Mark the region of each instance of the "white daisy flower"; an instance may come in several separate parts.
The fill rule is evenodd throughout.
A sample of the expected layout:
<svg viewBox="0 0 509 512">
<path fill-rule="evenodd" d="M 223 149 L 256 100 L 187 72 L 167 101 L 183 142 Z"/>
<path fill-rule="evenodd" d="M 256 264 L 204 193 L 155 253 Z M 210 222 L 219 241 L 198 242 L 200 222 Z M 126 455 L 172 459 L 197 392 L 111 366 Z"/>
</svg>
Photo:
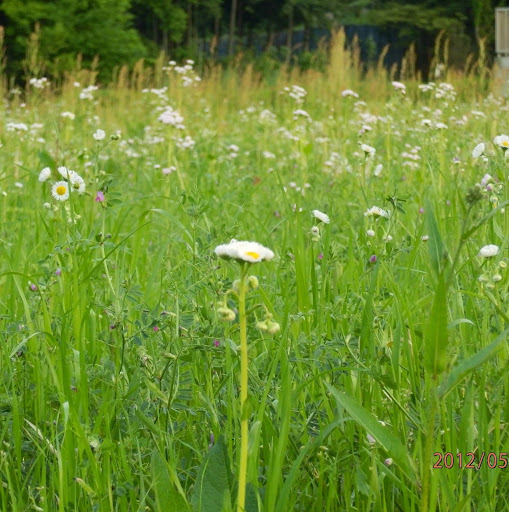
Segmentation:
<svg viewBox="0 0 509 512">
<path fill-rule="evenodd" d="M 390 216 L 390 211 L 381 208 L 376 206 L 373 206 L 373 207 L 367 210 L 364 214 L 364 216 L 369 217 L 380 217 L 389 218 Z"/>
<path fill-rule="evenodd" d="M 491 244 L 489 245 L 483 246 L 480 250 L 478 255 L 481 257 L 488 258 L 492 257 L 497 255 L 499 251 L 499 247 L 496 245 Z"/>
<path fill-rule="evenodd" d="M 493 142 L 504 150 L 504 151 L 509 148 L 509 136 L 505 135 L 499 135 L 495 137 Z"/>
<path fill-rule="evenodd" d="M 370 156 L 374 156 L 376 152 L 376 149 L 364 143 L 360 145 L 361 149 L 365 154 Z"/>
<path fill-rule="evenodd" d="M 69 192 L 68 183 L 65 181 L 58 181 L 53 185 L 52 190 L 52 194 L 55 199 L 60 201 L 64 201 L 68 199 L 69 197 Z"/>
<path fill-rule="evenodd" d="M 104 139 L 106 135 L 105 131 L 101 129 L 97 129 L 95 133 L 93 134 L 93 138 L 98 141 L 100 141 Z"/>
<path fill-rule="evenodd" d="M 74 191 L 75 189 L 79 194 L 83 194 L 85 191 L 85 183 L 83 179 L 83 178 L 76 173 L 74 173 L 70 178 L 71 185 Z"/>
<path fill-rule="evenodd" d="M 67 169 L 65 166 L 59 166 L 57 170 L 61 175 L 63 177 L 70 180 L 77 174 L 75 171 Z"/>
<path fill-rule="evenodd" d="M 229 244 L 218 245 L 215 249 L 216 255 L 224 259 L 233 259 L 240 262 L 257 263 L 266 260 L 270 260 L 274 257 L 274 253 L 271 250 L 256 242 L 232 240 Z"/>
<path fill-rule="evenodd" d="M 330 223 L 330 219 L 328 215 L 319 211 L 320 210 L 313 210 L 312 212 L 313 216 L 322 222 L 326 224 L 328 224 Z"/>
<path fill-rule="evenodd" d="M 480 156 L 484 154 L 486 146 L 484 142 L 483 144 L 482 142 L 478 144 L 477 144 L 472 152 L 472 157 L 475 158 L 479 158 Z"/>
<path fill-rule="evenodd" d="M 44 182 L 48 180 L 46 179 L 49 179 L 51 175 L 51 169 L 48 167 L 46 167 L 40 172 L 38 180 L 40 182 Z"/>
</svg>

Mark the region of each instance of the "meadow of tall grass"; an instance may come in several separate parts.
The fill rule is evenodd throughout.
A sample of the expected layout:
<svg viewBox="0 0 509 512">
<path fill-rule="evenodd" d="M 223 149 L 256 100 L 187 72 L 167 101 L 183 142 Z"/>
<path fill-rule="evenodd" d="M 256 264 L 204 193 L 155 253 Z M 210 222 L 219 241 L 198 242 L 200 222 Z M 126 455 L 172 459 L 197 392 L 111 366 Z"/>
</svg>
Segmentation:
<svg viewBox="0 0 509 512">
<path fill-rule="evenodd" d="M 459 74 L 444 68 L 436 82 L 419 81 L 409 61 L 399 71 L 400 83 L 380 66 L 365 72 L 355 51 L 346 51 L 339 34 L 325 72 L 284 70 L 264 80 L 252 69 L 222 71 L 212 66 L 200 81 L 192 63 L 159 63 L 151 73 L 140 64 L 133 73 L 119 72 L 111 86 L 96 86 L 93 72 L 78 71 L 56 84 L 34 75 L 24 91 L 5 84 L 0 123 L 0 509 L 4 511 L 339 511 L 509 511 L 508 199 L 509 103 L 490 92 L 487 72 Z M 272 250 L 232 259 L 219 259 L 214 249 L 233 239 L 255 241 Z"/>
</svg>

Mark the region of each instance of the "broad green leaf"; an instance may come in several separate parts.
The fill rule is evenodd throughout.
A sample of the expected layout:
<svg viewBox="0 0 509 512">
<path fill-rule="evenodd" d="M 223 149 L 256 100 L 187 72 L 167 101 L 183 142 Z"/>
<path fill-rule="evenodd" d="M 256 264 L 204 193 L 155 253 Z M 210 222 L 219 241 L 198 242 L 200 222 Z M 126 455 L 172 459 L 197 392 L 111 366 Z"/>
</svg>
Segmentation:
<svg viewBox="0 0 509 512">
<path fill-rule="evenodd" d="M 186 500 L 176 489 L 171 480 L 168 470 L 167 465 L 157 450 L 154 450 L 152 454 L 151 466 L 151 470 L 156 497 L 156 502 L 157 512 L 179 511 L 186 512 L 191 510 Z"/>
<path fill-rule="evenodd" d="M 407 472 L 409 477 L 415 473 L 415 467 L 403 443 L 388 429 L 384 426 L 354 399 L 332 387 L 329 383 L 325 382 L 329 390 L 339 403 L 358 424 L 374 437 L 400 467 Z"/>
<path fill-rule="evenodd" d="M 446 285 L 444 274 L 440 273 L 431 312 L 427 322 L 423 343 L 424 361 L 425 368 L 431 375 L 438 375 L 446 369 L 447 363 L 447 353 L 449 337 L 447 329 L 448 328 L 447 315 L 447 283 Z"/>
<path fill-rule="evenodd" d="M 222 512 L 224 508 L 230 508 L 232 501 L 231 491 L 232 479 L 226 445 L 221 436 L 216 443 L 209 451 L 205 457 L 199 469 L 192 496 L 192 503 L 194 512 Z"/>
<path fill-rule="evenodd" d="M 492 343 L 486 346 L 469 358 L 463 361 L 452 370 L 442 383 L 439 389 L 439 394 L 442 398 L 447 394 L 463 379 L 475 370 L 498 354 L 503 347 L 504 343 L 508 343 L 509 327 L 507 327 Z"/>
<path fill-rule="evenodd" d="M 428 247 L 430 257 L 433 268 L 438 275 L 443 272 L 444 265 L 447 260 L 447 251 L 441 236 L 437 221 L 433 212 L 433 208 L 430 202 L 426 200 L 426 222 L 429 236 Z"/>
</svg>

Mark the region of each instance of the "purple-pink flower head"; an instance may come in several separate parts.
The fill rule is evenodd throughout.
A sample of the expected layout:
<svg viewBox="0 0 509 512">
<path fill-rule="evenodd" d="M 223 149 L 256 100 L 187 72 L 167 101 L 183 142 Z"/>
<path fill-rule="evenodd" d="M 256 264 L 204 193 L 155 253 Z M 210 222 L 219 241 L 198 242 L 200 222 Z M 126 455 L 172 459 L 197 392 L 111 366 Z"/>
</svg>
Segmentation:
<svg viewBox="0 0 509 512">
<path fill-rule="evenodd" d="M 104 202 L 105 198 L 104 193 L 102 191 L 98 191 L 96 197 L 95 196 L 95 201 L 100 203 Z"/>
</svg>

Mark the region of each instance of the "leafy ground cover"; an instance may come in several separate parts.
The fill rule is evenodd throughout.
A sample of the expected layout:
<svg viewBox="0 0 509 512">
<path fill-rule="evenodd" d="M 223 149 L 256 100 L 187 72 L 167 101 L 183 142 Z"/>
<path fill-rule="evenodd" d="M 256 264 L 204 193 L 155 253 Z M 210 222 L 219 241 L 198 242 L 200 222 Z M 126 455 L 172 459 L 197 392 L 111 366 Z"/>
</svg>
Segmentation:
<svg viewBox="0 0 509 512">
<path fill-rule="evenodd" d="M 345 61 L 335 61 L 326 74 L 280 75 L 270 83 L 257 81 L 249 72 L 212 75 L 200 81 L 191 64 L 169 65 L 156 87 L 118 85 L 108 88 L 69 79 L 57 92 L 49 82 L 34 80 L 26 92 L 7 90 L 0 118 L 0 506 L 1 510 L 166 511 L 237 509 L 242 424 L 248 424 L 245 510 L 284 511 L 505 510 L 509 507 L 508 366 L 508 236 L 507 189 L 508 105 L 504 99 L 478 92 L 474 82 L 452 76 L 446 82 L 401 84 L 369 75 L 362 82 Z M 250 256 L 252 264 L 219 259 L 214 250 L 232 239 L 256 241 L 272 251 L 274 257 Z M 242 317 L 245 322 L 248 350 L 248 387 L 241 411 L 240 381 Z M 237 301 L 246 292 L 244 308 Z"/>
</svg>

